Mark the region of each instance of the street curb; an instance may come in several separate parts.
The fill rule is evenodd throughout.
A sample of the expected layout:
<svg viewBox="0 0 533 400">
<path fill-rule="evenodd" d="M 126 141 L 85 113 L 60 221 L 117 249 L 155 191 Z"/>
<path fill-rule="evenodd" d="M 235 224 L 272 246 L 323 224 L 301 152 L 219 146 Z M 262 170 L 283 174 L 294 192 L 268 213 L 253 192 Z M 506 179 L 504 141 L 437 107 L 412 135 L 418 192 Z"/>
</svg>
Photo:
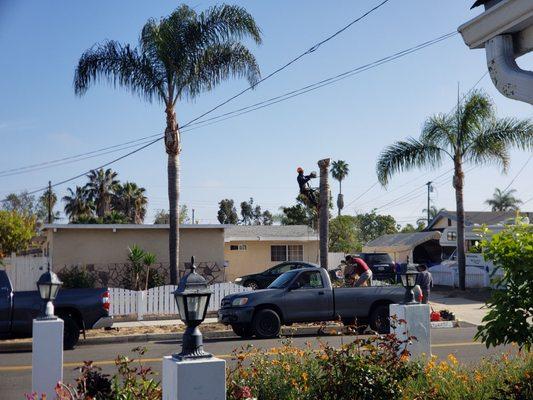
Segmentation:
<svg viewBox="0 0 533 400">
<path fill-rule="evenodd" d="M 177 341 L 181 341 L 182 337 L 182 333 L 164 333 L 162 334 L 143 334 L 101 337 L 92 337 L 85 339 L 80 339 L 78 346 L 91 345 L 121 343 L 138 343 L 143 342 L 166 341 L 172 340 Z M 282 336 L 286 337 L 311 335 L 322 336 L 327 336 L 343 334 L 346 336 L 355 336 L 355 334 L 345 334 L 345 327 L 339 326 L 327 326 L 291 327 L 282 327 Z M 31 339 L 10 343 L 4 343 L 0 342 L 0 352 L 13 351 L 31 351 L 32 345 Z M 232 331 L 212 331 L 203 333 L 204 340 L 229 339 L 240 339 Z M 454 321 L 453 328 L 475 326 L 475 325 L 462 321 Z M 450 329 L 450 327 L 431 327 L 434 329 Z"/>
</svg>

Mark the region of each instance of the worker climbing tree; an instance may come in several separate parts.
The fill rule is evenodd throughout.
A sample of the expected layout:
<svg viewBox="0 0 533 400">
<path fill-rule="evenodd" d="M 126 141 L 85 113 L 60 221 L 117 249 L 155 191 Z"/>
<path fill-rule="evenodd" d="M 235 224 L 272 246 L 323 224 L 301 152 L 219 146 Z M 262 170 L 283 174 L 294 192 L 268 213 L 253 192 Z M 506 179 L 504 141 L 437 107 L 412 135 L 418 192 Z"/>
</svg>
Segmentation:
<svg viewBox="0 0 533 400">
<path fill-rule="evenodd" d="M 297 171 L 298 173 L 297 180 L 299 187 L 300 193 L 305 199 L 309 206 L 318 210 L 319 206 L 318 199 L 318 192 L 317 188 L 312 188 L 309 183 L 310 180 L 317 177 L 316 173 L 312 172 L 308 175 L 304 175 L 304 169 L 298 166 Z"/>
</svg>

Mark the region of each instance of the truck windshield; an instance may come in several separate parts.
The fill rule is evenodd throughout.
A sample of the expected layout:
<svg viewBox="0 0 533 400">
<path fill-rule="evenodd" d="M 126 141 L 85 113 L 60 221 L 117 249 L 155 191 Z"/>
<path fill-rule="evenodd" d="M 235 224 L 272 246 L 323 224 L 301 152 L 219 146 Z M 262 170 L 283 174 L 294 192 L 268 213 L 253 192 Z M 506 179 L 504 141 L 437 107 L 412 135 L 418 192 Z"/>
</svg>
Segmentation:
<svg viewBox="0 0 533 400">
<path fill-rule="evenodd" d="M 299 271 L 295 270 L 288 272 L 282 274 L 269 285 L 268 288 L 285 288 L 292 281 L 294 277 Z"/>
</svg>

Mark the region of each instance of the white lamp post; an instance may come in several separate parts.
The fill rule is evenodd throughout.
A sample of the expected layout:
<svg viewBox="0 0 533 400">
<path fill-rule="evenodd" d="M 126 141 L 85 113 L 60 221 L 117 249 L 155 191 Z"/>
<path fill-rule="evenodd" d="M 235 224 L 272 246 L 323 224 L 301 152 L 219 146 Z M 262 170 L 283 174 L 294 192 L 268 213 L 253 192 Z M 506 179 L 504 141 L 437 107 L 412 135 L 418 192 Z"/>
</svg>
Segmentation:
<svg viewBox="0 0 533 400">
<path fill-rule="evenodd" d="M 40 296 L 43 301 L 45 305 L 44 310 L 44 316 L 40 317 L 40 319 L 58 319 L 54 314 L 54 309 L 53 302 L 56 298 L 62 283 L 54 272 L 52 272 L 48 267 L 48 271 L 42 274 L 37 282 L 37 286 Z"/>
<path fill-rule="evenodd" d="M 416 304 L 415 296 L 413 290 L 413 289 L 416 284 L 418 273 L 417 271 L 414 271 L 408 264 L 406 272 L 400 275 L 402 283 L 406 290 L 404 300 L 404 304 Z"/>
</svg>

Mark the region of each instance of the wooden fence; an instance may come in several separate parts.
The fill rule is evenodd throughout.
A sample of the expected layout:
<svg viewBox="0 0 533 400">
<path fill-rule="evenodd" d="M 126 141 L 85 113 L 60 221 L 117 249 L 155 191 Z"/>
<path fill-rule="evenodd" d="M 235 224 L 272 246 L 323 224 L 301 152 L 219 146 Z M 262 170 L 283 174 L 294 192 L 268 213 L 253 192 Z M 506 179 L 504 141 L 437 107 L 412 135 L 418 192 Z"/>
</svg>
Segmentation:
<svg viewBox="0 0 533 400">
<path fill-rule="evenodd" d="M 47 270 L 48 258 L 41 256 L 17 256 L 13 255 L 10 257 L 2 259 L 4 266 L 0 267 L 5 270 L 12 284 L 14 291 L 22 291 L 37 290 L 36 283 L 40 276 Z"/>
<path fill-rule="evenodd" d="M 178 311 L 174 300 L 173 293 L 177 287 L 173 285 L 167 285 L 152 288 L 146 291 L 135 291 L 118 288 L 110 288 L 110 316 L 135 316 L 138 320 L 142 320 L 145 315 L 177 315 Z M 230 294 L 250 291 L 250 289 L 231 283 L 217 283 L 209 287 L 212 293 L 208 307 L 208 311 L 218 311 L 222 298 Z"/>
</svg>

